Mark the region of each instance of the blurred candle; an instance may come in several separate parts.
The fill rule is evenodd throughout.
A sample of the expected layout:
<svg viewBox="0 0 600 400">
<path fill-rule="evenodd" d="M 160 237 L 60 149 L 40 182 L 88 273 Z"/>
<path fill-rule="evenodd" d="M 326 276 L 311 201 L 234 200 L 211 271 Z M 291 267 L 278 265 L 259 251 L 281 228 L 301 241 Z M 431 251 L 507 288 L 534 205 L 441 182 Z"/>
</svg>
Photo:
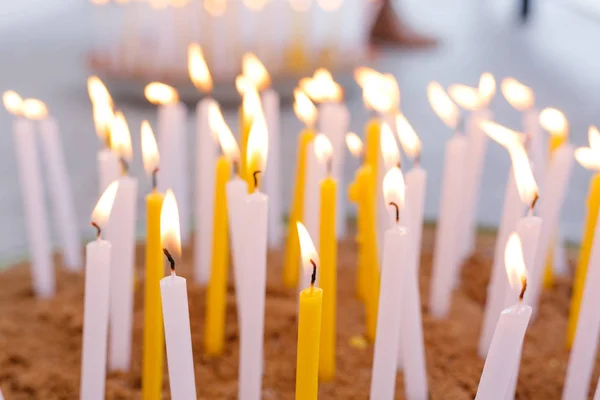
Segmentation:
<svg viewBox="0 0 600 400">
<path fill-rule="evenodd" d="M 296 222 L 301 249 L 303 267 L 312 271 L 310 285 L 299 293 L 298 334 L 296 374 L 296 400 L 316 400 L 318 395 L 318 380 L 320 341 L 322 318 L 323 289 L 316 287 L 317 266 L 319 262 L 317 253 L 307 230 L 301 222 Z"/>
<path fill-rule="evenodd" d="M 580 247 L 578 263 L 576 269 L 567 330 L 567 348 L 571 348 L 575 335 L 583 291 L 585 283 L 594 237 L 594 232 L 596 228 L 600 203 L 600 133 L 596 127 L 592 126 L 588 130 L 589 144 L 590 147 L 577 149 L 575 153 L 575 157 L 580 164 L 586 168 L 597 172 L 590 181 L 587 199 L 587 209 L 585 222 L 585 226 Z"/>
<path fill-rule="evenodd" d="M 304 202 L 307 170 L 307 160 L 309 156 L 310 145 L 315 136 L 314 125 L 317 115 L 316 109 L 305 93 L 299 90 L 295 90 L 294 95 L 295 99 L 294 106 L 294 110 L 299 119 L 303 121 L 305 125 L 305 129 L 301 132 L 298 138 L 298 149 L 296 159 L 296 171 L 292 202 L 289 215 L 288 232 L 285 249 L 283 275 L 283 281 L 285 286 L 289 288 L 298 286 L 300 273 L 299 265 L 300 257 L 300 250 L 295 222 L 302 222 L 305 214 Z"/>
<path fill-rule="evenodd" d="M 462 226 L 461 213 L 462 207 L 463 181 L 466 165 L 467 138 L 459 132 L 459 114 L 456 106 L 437 82 L 431 82 L 427 87 L 429 101 L 437 115 L 451 128 L 456 130 L 454 136 L 446 143 L 441 195 L 440 196 L 440 211 L 437 225 L 429 306 L 431 313 L 437 318 L 444 318 L 448 313 L 450 308 L 452 291 L 457 278 L 458 266 L 460 261 L 459 246 L 460 230 Z"/>
<path fill-rule="evenodd" d="M 158 145 L 162 160 L 161 165 L 161 174 L 158 183 L 158 189 L 164 192 L 167 188 L 171 188 L 178 199 L 181 222 L 182 243 L 187 243 L 190 233 L 190 198 L 188 157 L 187 128 L 187 110 L 184 104 L 179 101 L 179 95 L 173 87 L 157 82 L 152 82 L 145 87 L 145 95 L 148 101 L 158 106 L 157 111 Z"/>
<path fill-rule="evenodd" d="M 7 110 L 12 114 L 18 117 L 13 122 L 12 128 L 19 173 L 22 201 L 24 205 L 26 228 L 31 256 L 31 272 L 33 290 L 37 297 L 46 298 L 53 296 L 55 292 L 55 275 L 48 226 L 47 213 L 45 205 L 44 192 L 37 150 L 34 125 L 32 121 L 23 117 L 25 109 L 23 100 L 16 92 L 8 91 L 3 94 L 3 103 Z"/>
<path fill-rule="evenodd" d="M 122 168 L 122 175 L 119 180 L 119 186 L 111 213 L 106 235 L 108 241 L 112 244 L 110 282 L 110 322 L 109 371 L 119 370 L 128 371 L 131 365 L 131 351 L 133 316 L 134 273 L 135 257 L 135 231 L 136 213 L 137 179 L 128 175 L 130 165 L 132 158 L 131 140 L 128 125 L 122 113 L 117 112 L 111 127 L 111 139 L 114 150 L 121 160 Z"/>
<path fill-rule="evenodd" d="M 85 279 L 84 310 L 80 394 L 80 399 L 101 400 L 105 399 L 106 355 L 109 312 L 109 296 L 111 243 L 101 238 L 101 231 L 109 217 L 118 188 L 118 182 L 114 181 L 106 190 L 99 200 L 92 214 L 91 223 L 97 230 L 97 239 L 88 243 L 86 247 L 86 258 Z"/>
<path fill-rule="evenodd" d="M 169 188 L 165 195 L 160 220 L 163 251 L 171 266 L 171 275 L 160 280 L 160 285 L 168 367 L 171 396 L 173 400 L 196 399 L 196 393 L 194 369 L 186 279 L 177 275 L 175 271 L 176 264 L 181 258 L 181 248 L 179 218 L 177 202 L 173 192 Z"/>
<path fill-rule="evenodd" d="M 523 304 L 523 296 L 527 287 L 527 274 L 523 258 L 521 243 L 518 235 L 514 234 L 507 242 L 506 255 L 506 269 L 511 285 L 515 287 L 521 286 L 517 304 L 502 311 L 496 327 L 481 377 L 475 400 L 504 400 L 520 357 L 524 337 L 532 312 L 531 307 Z"/>
<path fill-rule="evenodd" d="M 244 304 L 240 342 L 239 386 L 238 393 L 238 400 L 261 400 L 262 394 L 264 327 L 265 302 L 266 290 L 266 272 L 268 209 L 269 197 L 260 192 L 260 176 L 265 172 L 268 151 L 269 139 L 265 120 L 259 117 L 254 120 L 249 136 L 247 148 L 247 164 L 248 168 L 247 175 L 253 177 L 254 188 L 253 193 L 247 196 L 244 206 L 245 210 L 244 221 L 246 227 L 244 238 L 244 252 L 247 269 L 243 274 L 242 291 Z"/>
<path fill-rule="evenodd" d="M 206 95 L 197 103 L 196 110 L 196 166 L 195 213 L 194 217 L 196 230 L 194 238 L 194 280 L 203 285 L 207 284 L 210 278 L 212 251 L 212 219 L 206 217 L 214 214 L 214 196 L 206 195 L 214 190 L 215 171 L 214 170 L 217 153 L 215 133 L 210 124 L 211 113 L 218 111 L 218 105 L 210 96 L 213 86 L 213 81 L 202 51 L 199 45 L 193 43 L 188 46 L 188 71 L 191 79 L 197 90 Z"/>
</svg>

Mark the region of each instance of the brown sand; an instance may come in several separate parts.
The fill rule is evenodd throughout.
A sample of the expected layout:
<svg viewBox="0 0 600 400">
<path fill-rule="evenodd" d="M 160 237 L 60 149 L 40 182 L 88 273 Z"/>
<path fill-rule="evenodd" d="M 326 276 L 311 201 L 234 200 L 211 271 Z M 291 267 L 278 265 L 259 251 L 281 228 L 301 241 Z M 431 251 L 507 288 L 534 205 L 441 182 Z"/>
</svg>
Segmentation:
<svg viewBox="0 0 600 400">
<path fill-rule="evenodd" d="M 0 386 L 7 400 L 28 399 L 78 399 L 80 369 L 83 295 L 83 275 L 58 269 L 58 295 L 50 301 L 40 301 L 33 298 L 27 265 L 19 265 L 0 274 Z M 464 266 L 461 287 L 454 293 L 450 316 L 444 320 L 434 320 L 426 313 L 433 231 L 426 228 L 420 278 L 428 377 L 431 399 L 474 399 L 483 364 L 477 355 L 477 346 L 485 294 L 493 250 L 493 238 L 480 236 L 476 255 Z M 555 288 L 544 292 L 539 316 L 528 331 L 524 347 L 517 399 L 560 399 L 568 355 L 564 345 L 570 283 L 559 278 Z M 350 345 L 350 337 L 364 332 L 362 305 L 354 296 L 355 245 L 348 240 L 339 247 L 338 340 L 337 376 L 333 382 L 320 384 L 320 399 L 368 399 L 373 345 L 360 350 Z M 263 384 L 263 399 L 294 399 L 296 350 L 296 292 L 283 288 L 280 282 L 282 253 L 276 252 L 269 255 L 265 337 L 265 374 Z M 237 399 L 238 341 L 233 289 L 229 289 L 225 355 L 216 359 L 203 355 L 202 347 L 204 304 L 204 292 L 198 285 L 188 283 L 196 379 L 199 399 Z M 107 380 L 107 399 L 140 399 L 143 310 L 143 291 L 140 286 L 136 292 L 133 364 L 130 373 L 110 373 Z M 397 380 L 396 398 L 403 399 L 403 379 L 400 373 Z M 164 398 L 170 398 L 167 373 L 165 366 L 164 383 Z M 141 246 L 136 253 L 140 272 L 144 257 Z M 178 269 L 181 275 L 190 277 L 189 259 L 186 267 Z M 598 375 L 597 367 L 593 378 L 594 386 Z"/>
</svg>

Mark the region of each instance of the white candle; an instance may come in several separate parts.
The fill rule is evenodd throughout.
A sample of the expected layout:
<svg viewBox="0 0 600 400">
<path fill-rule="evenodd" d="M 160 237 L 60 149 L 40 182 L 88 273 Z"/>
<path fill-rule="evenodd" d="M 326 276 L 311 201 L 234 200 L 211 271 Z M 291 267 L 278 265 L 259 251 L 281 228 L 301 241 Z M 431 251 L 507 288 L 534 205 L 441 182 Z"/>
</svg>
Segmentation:
<svg viewBox="0 0 600 400">
<path fill-rule="evenodd" d="M 194 248 L 194 277 L 196 282 L 206 284 L 210 278 L 212 251 L 212 237 L 213 233 L 212 218 L 214 207 L 214 198 L 213 193 L 215 185 L 215 174 L 214 170 L 217 153 L 215 138 L 209 123 L 209 108 L 218 106 L 214 100 L 205 98 L 198 103 L 196 110 L 196 197 L 195 223 L 196 229 Z"/>
<path fill-rule="evenodd" d="M 433 264 L 433 271 L 429 303 L 430 312 L 437 318 L 445 317 L 449 313 L 451 293 L 456 279 L 455 274 L 457 273 L 460 260 L 459 248 L 460 212 L 462 205 L 463 182 L 464 170 L 466 166 L 466 153 L 468 144 L 466 137 L 460 134 L 456 134 L 446 144 L 442 189 L 440 197 L 441 202 L 437 228 Z"/>
<path fill-rule="evenodd" d="M 106 231 L 107 240 L 112 244 L 110 280 L 110 322 L 109 371 L 119 370 L 128 371 L 130 367 L 133 317 L 134 272 L 135 258 L 135 233 L 137 188 L 138 184 L 137 179 L 124 174 L 119 180 L 119 188 L 117 192 Z M 123 114 L 117 113 L 111 129 L 112 134 L 111 138 L 116 152 L 120 156 L 124 163 L 130 163 L 132 155 L 129 130 Z M 127 168 L 122 172 L 127 173 Z"/>
<path fill-rule="evenodd" d="M 370 398 L 380 400 L 393 399 L 395 391 L 396 369 L 396 361 L 399 344 L 400 320 L 401 315 L 398 311 L 402 306 L 404 300 L 403 285 L 405 272 L 410 265 L 406 261 L 410 248 L 410 238 L 405 226 L 400 225 L 400 212 L 404 202 L 404 181 L 400 168 L 394 167 L 388 171 L 384 179 L 383 187 L 386 204 L 393 204 L 394 212 L 396 213 L 394 226 L 386 231 L 384 239 L 378 314 L 377 321 L 377 334 L 374 347 L 373 365 L 370 392 Z"/>
<path fill-rule="evenodd" d="M 233 266 L 234 280 L 234 284 L 236 292 L 236 302 L 238 319 L 238 323 L 241 328 L 242 305 L 243 307 L 245 297 L 243 293 L 244 272 L 247 262 L 244 251 L 244 243 L 245 239 L 243 233 L 246 228 L 245 216 L 247 212 L 245 205 L 247 194 L 247 183 L 236 174 L 234 178 L 226 184 L 226 189 L 229 231 L 231 246 L 231 251 Z M 247 267 L 252 269 L 252 265 Z"/>
<path fill-rule="evenodd" d="M 34 292 L 38 297 L 45 298 L 53 296 L 55 292 L 55 275 L 49 236 L 48 222 L 43 189 L 33 122 L 23 118 L 19 118 L 13 121 L 13 134 L 18 165 L 22 200 L 24 207 L 27 233 L 31 258 L 31 266 L 32 284 Z"/>
<path fill-rule="evenodd" d="M 266 285 L 266 264 L 268 213 L 268 196 L 260 192 L 257 185 L 253 194 L 247 196 L 245 204 L 245 212 L 244 223 L 246 227 L 244 238 L 244 247 L 245 261 L 247 268 L 243 275 L 243 286 L 244 304 L 240 342 L 239 384 L 238 393 L 238 400 L 261 400 L 262 394 L 264 324 Z M 247 170 L 248 175 L 254 175 L 258 170 L 262 174 L 265 170 L 269 139 L 265 121 L 261 118 L 255 118 L 249 135 L 247 148 L 248 160 L 257 160 L 258 162 L 249 162 L 248 166 L 258 166 L 257 170 Z"/>
<path fill-rule="evenodd" d="M 54 118 L 49 117 L 40 121 L 40 134 L 42 141 L 42 148 L 45 158 L 49 181 L 49 188 L 60 238 L 62 242 L 63 256 L 64 265 L 69 269 L 74 270 L 78 270 L 82 269 L 81 243 L 77 227 L 76 215 L 73 197 L 62 147 L 60 141 L 57 123 Z"/>
<path fill-rule="evenodd" d="M 176 275 L 175 270 L 176 260 L 181 259 L 181 249 L 179 217 L 176 199 L 172 191 L 167 189 L 161 213 L 161 236 L 164 250 L 171 267 L 171 274 L 160 281 L 161 296 L 170 387 L 172 400 L 181 400 L 196 399 L 196 391 L 193 358 L 186 279 Z"/>
<path fill-rule="evenodd" d="M 119 163 L 118 158 L 110 148 L 104 148 L 98 152 L 97 157 L 99 176 L 99 193 L 103 193 L 110 183 L 115 180 L 120 176 L 120 167 Z"/>
<path fill-rule="evenodd" d="M 546 174 L 542 193 L 540 197 L 539 214 L 543 221 L 537 251 L 535 265 L 531 274 L 530 287 L 524 299 L 525 303 L 531 305 L 535 316 L 542 287 L 543 276 L 545 265 L 546 257 L 553 233 L 556 229 L 560 212 L 564 199 L 573 163 L 573 146 L 569 144 L 565 144 L 555 151 L 551 160 Z"/>
<path fill-rule="evenodd" d="M 534 166 L 534 172 L 537 180 L 541 183 L 543 183 L 545 179 L 546 165 L 547 156 L 546 151 L 547 148 L 543 133 L 539 124 L 539 112 L 534 108 L 530 108 L 522 112 L 522 123 L 523 129 L 528 138 L 528 152 Z"/>
<path fill-rule="evenodd" d="M 101 197 L 92 215 L 92 223 L 97 227 L 98 233 L 97 239 L 88 243 L 86 249 L 84 313 L 82 349 L 82 362 L 80 399 L 85 400 L 92 399 L 103 400 L 105 395 L 106 357 L 109 310 L 109 296 L 111 245 L 108 241 L 101 239 L 101 230 L 109 216 L 118 187 L 118 182 L 114 181 Z"/>
</svg>

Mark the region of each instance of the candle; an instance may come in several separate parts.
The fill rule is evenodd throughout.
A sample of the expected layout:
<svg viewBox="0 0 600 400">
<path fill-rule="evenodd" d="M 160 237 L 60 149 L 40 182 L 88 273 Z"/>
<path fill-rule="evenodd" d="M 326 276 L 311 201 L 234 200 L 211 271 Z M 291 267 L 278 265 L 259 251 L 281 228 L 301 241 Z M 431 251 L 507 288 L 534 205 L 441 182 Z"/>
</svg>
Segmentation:
<svg viewBox="0 0 600 400">
<path fill-rule="evenodd" d="M 18 94 L 12 91 L 3 93 L 3 103 L 7 110 L 18 118 L 13 121 L 12 127 L 19 173 L 21 192 L 25 215 L 26 229 L 31 255 L 31 272 L 33 290 L 37 297 L 46 298 L 53 296 L 55 292 L 55 277 L 50 244 L 48 225 L 41 174 L 38 158 L 34 126 L 31 120 L 24 118 L 24 102 Z"/>
<path fill-rule="evenodd" d="M 172 399 L 177 400 L 196 399 L 195 378 L 190 326 L 186 279 L 176 274 L 175 269 L 176 264 L 181 258 L 181 246 L 178 208 L 176 199 L 172 190 L 167 190 L 165 195 L 160 218 L 161 238 L 164 253 L 171 266 L 171 275 L 161 279 L 160 284 L 162 308 L 170 387 Z"/>
<path fill-rule="evenodd" d="M 504 400 L 518 363 L 525 333 L 531 316 L 532 310 L 530 306 L 523 304 L 523 297 L 527 284 L 527 274 L 524 262 L 521 243 L 518 234 L 513 234 L 507 243 L 506 252 L 506 268 L 511 286 L 516 287 L 522 286 L 517 304 L 502 311 L 497 324 L 481 377 L 477 393 L 476 400 Z"/>
<path fill-rule="evenodd" d="M 229 180 L 231 172 L 231 159 L 225 154 L 217 159 L 215 171 L 214 203 L 213 226 L 213 243 L 210 279 L 208 283 L 205 320 L 204 348 L 206 353 L 214 356 L 222 354 L 224 349 L 225 335 L 226 300 L 229 247 L 227 229 L 226 184 Z M 217 134 L 220 141 L 224 131 L 217 125 Z"/>
<path fill-rule="evenodd" d="M 240 133 L 241 161 L 241 167 L 242 175 L 248 184 L 248 190 L 252 189 L 252 178 L 246 176 L 247 168 L 246 154 L 248 137 L 252 124 L 253 120 L 258 114 L 262 114 L 262 108 L 258 91 L 256 87 L 249 78 L 242 75 L 236 78 L 236 87 L 239 93 L 242 94 L 242 104 L 240 110 Z"/>
<path fill-rule="evenodd" d="M 317 253 L 308 232 L 302 223 L 296 221 L 304 268 L 312 270 L 310 285 L 299 293 L 298 333 L 296 379 L 296 400 L 316 400 L 318 395 L 318 381 L 320 338 L 322 319 L 323 290 L 316 286 L 317 266 L 319 262 Z"/>
<path fill-rule="evenodd" d="M 70 182 L 67 173 L 67 169 L 58 130 L 57 122 L 54 118 L 45 116 L 46 113 L 37 113 L 32 119 L 40 119 L 40 134 L 42 142 L 42 147 L 49 180 L 49 189 L 60 238 L 62 242 L 63 262 L 66 267 L 71 270 L 80 270 L 82 266 L 81 243 L 77 227 L 76 214 Z M 29 101 L 36 101 L 33 99 L 25 100 L 25 105 Z M 40 102 L 43 107 L 38 109 L 45 110 L 45 105 Z"/>
<path fill-rule="evenodd" d="M 468 143 L 466 137 L 456 130 L 455 135 L 446 143 L 441 196 L 440 212 L 437 225 L 429 306 L 431 313 L 437 318 L 443 318 L 449 313 L 451 292 L 456 281 L 456 276 L 460 259 L 458 238 L 460 230 L 460 213 L 462 205 L 463 178 L 466 166 L 466 154 Z M 458 110 L 438 82 L 433 82 L 428 85 L 428 98 L 434 110 L 450 128 L 457 129 L 459 118 Z"/>
<path fill-rule="evenodd" d="M 197 103 L 196 110 L 196 177 L 195 210 L 194 218 L 196 230 L 194 238 L 194 280 L 205 286 L 210 278 L 212 251 L 212 220 L 206 216 L 213 215 L 214 207 L 214 197 L 206 194 L 213 192 L 215 184 L 214 180 L 215 174 L 214 168 L 216 157 L 216 138 L 209 121 L 212 112 L 218 111 L 218 104 L 209 96 L 213 86 L 212 78 L 201 49 L 197 44 L 192 43 L 188 48 L 188 70 L 191 80 L 199 91 L 207 95 Z"/>
<path fill-rule="evenodd" d="M 587 199 L 587 208 L 584 232 L 583 232 L 578 261 L 573 287 L 567 332 L 567 348 L 571 348 L 575 335 L 583 291 L 586 280 L 587 271 L 597 222 L 600 202 L 600 166 L 595 160 L 600 149 L 600 133 L 596 127 L 592 126 L 588 129 L 588 134 L 590 147 L 577 149 L 575 153 L 576 158 L 579 163 L 586 168 L 597 172 L 590 181 Z"/>
<path fill-rule="evenodd" d="M 317 116 L 317 112 L 315 107 L 305 93 L 299 90 L 294 90 L 294 96 L 295 100 L 294 105 L 294 110 L 299 119 L 304 122 L 306 127 L 300 134 L 298 138 L 298 144 L 296 174 L 292 202 L 290 209 L 289 217 L 288 232 L 285 249 L 283 276 L 284 285 L 289 288 L 298 286 L 300 272 L 299 268 L 300 252 L 297 231 L 293 222 L 303 222 L 304 213 L 304 202 L 307 167 L 307 159 L 309 155 L 309 147 L 315 135 L 314 128 L 314 124 Z"/>
<path fill-rule="evenodd" d="M 244 206 L 245 210 L 244 222 L 247 227 L 244 237 L 244 252 L 248 268 L 243 274 L 243 286 L 244 304 L 240 342 L 239 385 L 238 399 L 245 400 L 260 400 L 262 395 L 263 357 L 265 300 L 266 290 L 266 268 L 268 207 L 269 197 L 259 191 L 260 176 L 265 172 L 269 140 L 266 123 L 262 116 L 254 119 L 247 146 L 247 175 L 253 178 L 254 192 L 247 196 Z"/>
<path fill-rule="evenodd" d="M 315 155 L 319 163 L 326 166 L 327 174 L 319 183 L 320 188 L 319 227 L 319 251 L 321 264 L 319 280 L 320 286 L 323 290 L 323 320 L 321 324 L 320 356 L 319 369 L 319 379 L 323 382 L 331 381 L 335 377 L 336 363 L 336 326 L 337 292 L 337 250 L 336 227 L 336 203 L 337 181 L 332 177 L 333 155 L 333 149 L 332 144 L 326 135 L 320 134 L 315 137 L 314 144 Z"/>
<path fill-rule="evenodd" d="M 399 335 L 401 315 L 399 311 L 403 306 L 403 285 L 405 273 L 409 266 L 406 262 L 407 256 L 410 249 L 410 239 L 406 225 L 400 223 L 400 217 L 401 211 L 404 206 L 404 180 L 399 167 L 393 167 L 386 173 L 383 183 L 383 188 L 385 201 L 394 212 L 395 217 L 393 226 L 386 230 L 384 240 L 377 326 L 377 335 L 375 341 L 370 395 L 370 399 L 394 399 L 396 371 L 396 365 L 399 343 L 398 339 Z"/>
<path fill-rule="evenodd" d="M 160 299 L 160 280 L 163 275 L 164 267 L 160 231 L 160 215 L 163 202 L 163 194 L 158 192 L 156 188 L 157 182 L 157 175 L 159 168 L 159 154 L 155 138 L 150 125 L 147 121 L 143 121 L 141 127 L 141 142 L 144 167 L 146 173 L 152 177 L 152 192 L 146 196 L 146 239 L 145 268 L 144 317 L 142 383 L 142 395 L 144 399 L 160 399 L 162 391 L 164 340 L 163 326 Z"/>
<path fill-rule="evenodd" d="M 101 231 L 108 219 L 119 186 L 118 181 L 113 181 L 100 198 L 92 214 L 91 223 L 97 230 L 97 239 L 88 243 L 86 247 L 84 314 L 82 348 L 82 364 L 80 395 L 80 399 L 96 399 L 101 400 L 105 398 L 106 354 L 109 311 L 109 296 L 111 243 L 101 238 Z"/>
<path fill-rule="evenodd" d="M 420 165 L 421 142 L 407 119 L 401 114 L 397 114 L 396 119 L 397 134 L 404 151 L 414 160 L 412 168 L 406 173 L 405 178 L 407 188 L 405 205 L 408 229 L 411 234 L 409 257 L 409 265 L 410 277 L 414 276 L 414 282 L 415 288 L 409 287 L 405 290 L 420 299 L 418 283 L 418 274 L 420 263 L 424 207 L 427 173 Z M 413 330 L 422 329 L 415 326 L 421 326 L 421 314 L 420 307 L 414 308 L 413 306 L 403 305 L 413 318 L 414 323 L 406 326 L 414 326 Z M 403 344 L 402 332 L 400 332 L 397 365 L 400 370 L 404 358 L 402 354 Z M 419 346 L 417 338 L 422 335 L 416 335 L 411 345 Z M 412 281 L 407 279 L 407 286 Z"/>
<path fill-rule="evenodd" d="M 184 104 L 179 101 L 179 95 L 173 87 L 157 82 L 152 82 L 146 86 L 144 92 L 148 101 L 157 105 L 158 145 L 162 159 L 161 166 L 161 174 L 158 183 L 158 189 L 163 192 L 170 187 L 178 198 L 181 221 L 182 242 L 187 243 L 190 232 L 190 198 L 189 180 L 187 132 L 187 110 Z"/>
<path fill-rule="evenodd" d="M 119 180 L 119 186 L 111 213 L 106 235 L 108 241 L 112 244 L 110 280 L 110 290 L 109 371 L 117 370 L 128 371 L 130 367 L 131 353 L 134 282 L 136 202 L 137 188 L 137 179 L 127 175 L 132 157 L 131 140 L 128 125 L 122 113 L 117 112 L 111 127 L 111 140 L 115 153 L 120 157 L 123 169 L 123 174 Z"/>
</svg>

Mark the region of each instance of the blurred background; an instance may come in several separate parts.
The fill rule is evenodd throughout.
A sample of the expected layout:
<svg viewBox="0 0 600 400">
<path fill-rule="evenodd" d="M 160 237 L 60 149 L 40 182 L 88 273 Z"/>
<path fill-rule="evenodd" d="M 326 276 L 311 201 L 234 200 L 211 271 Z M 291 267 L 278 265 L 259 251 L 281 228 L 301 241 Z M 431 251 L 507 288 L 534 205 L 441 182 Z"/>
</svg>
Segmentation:
<svg viewBox="0 0 600 400">
<path fill-rule="evenodd" d="M 89 227 L 89 215 L 98 197 L 96 153 L 101 145 L 95 133 L 85 79 L 97 73 L 105 82 L 129 122 L 134 148 L 132 174 L 140 178 L 138 232 L 144 232 L 143 197 L 151 186 L 143 171 L 140 149 L 139 126 L 144 118 L 155 124 L 155 109 L 143 99 L 143 85 L 157 79 L 193 90 L 183 63 L 178 67 L 179 52 L 162 54 L 158 42 L 166 36 L 185 34 L 204 45 L 220 93 L 229 100 L 235 98 L 234 77 L 239 71 L 241 54 L 246 50 L 256 51 L 279 84 L 293 88 L 298 79 L 320 66 L 327 66 L 346 89 L 346 102 L 351 112 L 351 129 L 361 135 L 369 114 L 364 108 L 358 88 L 351 78 L 352 67 L 364 64 L 395 76 L 401 89 L 401 108 L 423 141 L 422 164 L 429 174 L 426 201 L 426 218 L 435 220 L 438 210 L 444 146 L 451 133 L 430 109 L 425 90 L 428 81 L 437 80 L 445 86 L 456 82 L 476 86 L 481 72 L 490 71 L 498 81 L 510 75 L 534 89 L 537 109 L 552 105 L 563 111 L 569 120 L 572 143 L 587 146 L 587 126 L 599 123 L 600 89 L 600 56 L 597 45 L 600 34 L 600 3 L 590 0 L 529 0 L 529 18 L 523 20 L 522 0 L 393 0 L 394 9 L 403 22 L 416 31 L 437 39 L 437 45 L 419 48 L 394 45 L 370 46 L 368 33 L 375 16 L 368 7 L 348 11 L 348 4 L 330 12 L 275 9 L 286 0 L 270 0 L 268 16 L 249 10 L 222 26 L 206 8 L 212 0 L 191 0 L 183 12 L 159 6 L 157 11 L 146 4 L 95 4 L 81 0 L 19 0 L 0 3 L 0 91 L 15 90 L 24 97 L 41 98 L 58 121 L 74 193 L 80 230 L 84 237 L 93 237 L 95 231 Z M 3 109 L 0 114 L 0 265 L 24 257 L 27 248 L 25 226 L 11 131 L 11 116 Z M 491 142 L 486 159 L 478 215 L 480 225 L 496 226 L 501 212 L 510 160 L 506 150 Z M 575 164 L 562 213 L 561 232 L 566 239 L 577 242 L 582 230 L 588 180 L 592 173 Z M 296 137 L 302 126 L 288 105 L 282 109 L 281 155 L 283 204 L 289 206 L 295 162 Z M 519 131 L 520 115 L 497 93 L 490 106 L 496 121 Z M 302 37 L 307 48 L 318 48 L 316 55 L 289 65 L 280 56 L 291 47 L 289 37 Z M 137 56 L 115 68 L 109 52 L 115 43 L 125 43 L 121 54 Z M 238 132 L 237 108 L 232 106 L 223 110 L 233 132 Z M 344 184 L 349 182 L 359 161 L 346 156 Z M 190 108 L 188 125 L 190 144 L 194 144 L 194 110 Z M 173 13 L 167 20 L 157 13 Z M 317 7 L 309 1 L 300 6 Z M 195 160 L 190 156 L 190 171 Z"/>
</svg>

